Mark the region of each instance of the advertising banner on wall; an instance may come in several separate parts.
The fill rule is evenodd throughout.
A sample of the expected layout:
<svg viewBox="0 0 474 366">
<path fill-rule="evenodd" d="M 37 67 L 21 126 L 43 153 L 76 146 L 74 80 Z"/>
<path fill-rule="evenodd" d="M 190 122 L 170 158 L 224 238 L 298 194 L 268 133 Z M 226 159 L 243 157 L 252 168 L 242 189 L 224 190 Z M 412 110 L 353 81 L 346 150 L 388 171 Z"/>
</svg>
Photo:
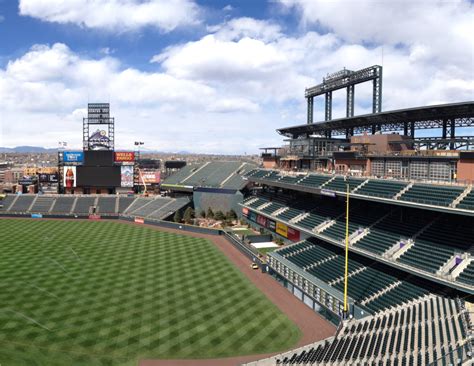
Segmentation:
<svg viewBox="0 0 474 366">
<path fill-rule="evenodd" d="M 141 172 L 141 176 L 145 184 L 156 184 L 160 183 L 161 173 L 159 170 L 142 170 Z"/>
<path fill-rule="evenodd" d="M 249 216 L 248 216 L 250 220 L 256 222 L 257 218 L 257 214 L 254 212 L 250 211 L 249 214 Z"/>
<path fill-rule="evenodd" d="M 65 188 L 72 188 L 76 187 L 77 174 L 76 171 L 76 166 L 65 166 L 64 168 L 64 172 L 63 183 Z"/>
<path fill-rule="evenodd" d="M 133 166 L 129 165 L 125 165 L 121 166 L 121 187 L 133 187 L 134 180 L 133 171 Z"/>
<path fill-rule="evenodd" d="M 133 152 L 115 152 L 114 155 L 114 161 L 117 162 L 134 162 L 135 158 L 135 153 Z"/>
<path fill-rule="evenodd" d="M 268 219 L 267 222 L 267 228 L 272 231 L 276 231 L 276 222 L 273 220 Z"/>
<path fill-rule="evenodd" d="M 276 233 L 286 238 L 287 238 L 288 233 L 288 229 L 287 225 L 283 224 L 284 223 L 277 222 L 276 227 Z"/>
<path fill-rule="evenodd" d="M 300 233 L 299 231 L 294 229 L 290 227 L 288 227 L 287 232 L 287 238 L 290 240 L 295 242 L 300 240 Z"/>
<path fill-rule="evenodd" d="M 81 151 L 66 151 L 64 152 L 63 153 L 63 161 L 67 163 L 79 163 L 83 162 L 84 158 L 84 153 Z"/>
<path fill-rule="evenodd" d="M 242 211 L 243 216 L 248 217 L 249 210 L 247 209 L 249 208 L 244 207 L 243 206 Z"/>
<path fill-rule="evenodd" d="M 266 227 L 267 222 L 267 218 L 263 216 L 259 215 L 257 215 L 257 223 L 264 227 Z"/>
</svg>

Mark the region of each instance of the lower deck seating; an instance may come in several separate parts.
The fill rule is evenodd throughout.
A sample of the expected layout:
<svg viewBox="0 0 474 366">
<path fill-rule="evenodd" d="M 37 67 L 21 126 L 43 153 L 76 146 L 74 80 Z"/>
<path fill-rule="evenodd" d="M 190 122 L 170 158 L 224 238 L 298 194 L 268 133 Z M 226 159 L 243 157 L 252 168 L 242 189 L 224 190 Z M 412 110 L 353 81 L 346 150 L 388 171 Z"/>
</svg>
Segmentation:
<svg viewBox="0 0 474 366">
<path fill-rule="evenodd" d="M 52 206 L 55 200 L 55 197 L 47 196 L 38 196 L 35 201 L 32 207 L 31 208 L 30 212 L 35 213 L 48 213 Z"/>
<path fill-rule="evenodd" d="M 435 365 L 454 365 L 469 364 L 470 357 L 467 336 L 461 321 L 461 311 L 453 299 L 430 295 L 413 304 L 396 307 L 388 311 L 363 319 L 345 323 L 336 337 L 332 337 L 315 343 L 298 350 L 292 351 L 269 359 L 267 364 L 286 365 L 316 365 L 320 366 L 365 365 L 416 366 Z M 257 363 L 251 363 L 247 365 L 260 365 Z"/>
<path fill-rule="evenodd" d="M 14 200 L 14 199 L 18 196 L 9 194 L 2 200 L 0 200 L 0 212 L 3 212 L 8 210 Z"/>
<path fill-rule="evenodd" d="M 98 209 L 98 212 L 102 214 L 112 214 L 116 213 L 116 207 L 117 199 L 119 198 L 112 196 L 103 196 L 105 197 L 100 197 L 99 196 L 97 205 Z"/>
<path fill-rule="evenodd" d="M 58 197 L 55 202 L 51 210 L 52 213 L 69 214 L 72 209 L 74 203 L 76 199 L 76 197 L 69 197 L 65 196 L 63 197 Z"/>
<path fill-rule="evenodd" d="M 17 199 L 11 206 L 9 210 L 11 212 L 27 212 L 30 206 L 33 202 L 36 197 L 35 195 L 19 195 Z"/>
<path fill-rule="evenodd" d="M 88 214 L 91 212 L 91 208 L 95 203 L 96 197 L 77 197 L 77 201 L 75 206 L 74 209 L 74 213 L 83 214 Z"/>
<path fill-rule="evenodd" d="M 123 213 L 132 203 L 136 198 L 135 197 L 121 196 L 119 198 L 119 210 L 118 208 L 119 213 Z"/>
</svg>

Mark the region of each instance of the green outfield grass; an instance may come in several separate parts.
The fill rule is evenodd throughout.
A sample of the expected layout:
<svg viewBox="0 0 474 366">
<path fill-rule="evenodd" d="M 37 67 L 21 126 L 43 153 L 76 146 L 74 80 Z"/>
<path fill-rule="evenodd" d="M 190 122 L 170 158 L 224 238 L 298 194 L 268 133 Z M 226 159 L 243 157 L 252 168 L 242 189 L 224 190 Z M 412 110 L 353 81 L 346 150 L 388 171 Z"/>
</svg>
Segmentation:
<svg viewBox="0 0 474 366">
<path fill-rule="evenodd" d="M 0 365 L 92 365 L 137 365 L 138 360 L 144 358 L 207 358 L 282 351 L 295 345 L 301 335 L 299 329 L 282 313 L 209 241 L 116 222 L 17 220 L 0 220 Z"/>
</svg>

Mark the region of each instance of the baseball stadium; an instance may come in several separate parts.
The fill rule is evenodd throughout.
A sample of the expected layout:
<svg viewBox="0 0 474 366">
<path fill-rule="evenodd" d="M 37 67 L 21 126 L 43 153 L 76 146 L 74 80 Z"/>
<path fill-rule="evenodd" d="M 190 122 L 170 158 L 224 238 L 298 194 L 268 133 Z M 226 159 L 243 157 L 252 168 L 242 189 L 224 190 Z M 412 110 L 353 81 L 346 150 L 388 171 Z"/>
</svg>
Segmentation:
<svg viewBox="0 0 474 366">
<path fill-rule="evenodd" d="M 306 89 L 307 122 L 278 129 L 286 144 L 278 147 L 262 147 L 261 166 L 241 161 L 213 161 L 176 167 L 160 181 L 140 157 L 139 142 L 136 151 L 115 151 L 115 122 L 108 103 L 89 103 L 87 118 L 83 119 L 83 151 L 58 150 L 57 192 L 34 193 L 40 178 L 25 177 L 18 192 L 1 195 L 0 234 L 0 365 L 121 365 L 125 366 L 208 365 L 372 365 L 376 366 L 471 365 L 473 360 L 474 328 L 474 101 L 382 111 L 382 67 L 377 65 L 355 71 L 345 69 L 325 77 L 320 84 Z M 245 235 L 226 227 L 198 226 L 172 219 L 189 209 L 232 211 L 245 226 Z M 372 113 L 354 116 L 354 89 L 360 83 L 372 83 Z M 347 90 L 346 118 L 332 119 L 332 92 Z M 315 97 L 325 97 L 325 121 L 313 121 Z M 273 242 L 275 251 L 258 252 L 259 242 Z"/>
</svg>

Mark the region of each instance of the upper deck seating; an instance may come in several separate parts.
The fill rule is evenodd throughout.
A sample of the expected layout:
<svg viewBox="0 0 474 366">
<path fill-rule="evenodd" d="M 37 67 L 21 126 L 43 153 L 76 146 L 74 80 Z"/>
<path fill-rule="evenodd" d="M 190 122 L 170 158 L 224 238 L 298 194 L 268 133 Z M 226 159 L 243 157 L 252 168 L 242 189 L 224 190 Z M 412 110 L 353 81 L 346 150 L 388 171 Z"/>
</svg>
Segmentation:
<svg viewBox="0 0 474 366">
<path fill-rule="evenodd" d="M 332 176 L 328 175 L 307 174 L 298 184 L 299 185 L 317 188 L 320 188 L 322 184 L 326 183 L 328 180 L 332 178 Z"/>
<path fill-rule="evenodd" d="M 465 187 L 451 186 L 442 186 L 418 184 L 414 184 L 413 186 L 401 195 L 400 200 L 409 201 L 418 203 L 434 205 L 439 206 L 443 206 L 447 207 L 464 191 Z"/>
<path fill-rule="evenodd" d="M 351 191 L 361 184 L 365 179 L 349 177 L 346 178 L 342 176 L 336 176 L 334 179 L 322 187 L 324 189 L 341 192 L 346 192 L 347 183 L 349 186 L 350 191 Z"/>
<path fill-rule="evenodd" d="M 386 198 L 392 198 L 404 188 L 409 184 L 404 182 L 399 182 L 384 180 L 375 180 L 371 179 L 365 184 L 354 192 L 361 195 L 363 195 Z"/>
</svg>

